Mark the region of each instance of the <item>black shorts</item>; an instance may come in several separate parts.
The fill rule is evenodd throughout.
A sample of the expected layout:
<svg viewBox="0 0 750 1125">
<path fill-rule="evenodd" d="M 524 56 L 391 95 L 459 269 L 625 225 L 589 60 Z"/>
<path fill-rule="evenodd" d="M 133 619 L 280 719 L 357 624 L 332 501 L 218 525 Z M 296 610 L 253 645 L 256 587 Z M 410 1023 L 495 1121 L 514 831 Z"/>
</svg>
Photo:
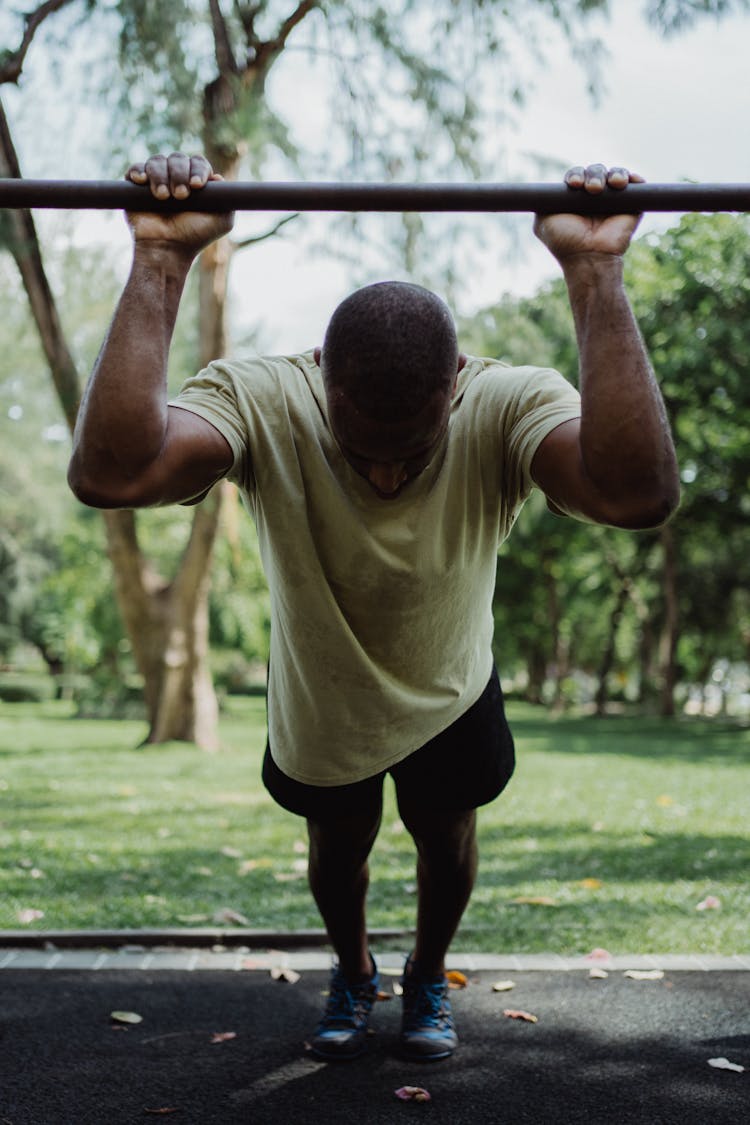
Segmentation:
<svg viewBox="0 0 750 1125">
<path fill-rule="evenodd" d="M 512 776 L 515 763 L 513 739 L 505 717 L 502 692 L 497 672 L 494 668 L 487 687 L 473 706 L 446 729 L 403 760 L 382 772 L 356 783 L 330 787 L 304 784 L 290 778 L 279 769 L 271 756 L 270 745 L 266 746 L 262 773 L 264 785 L 277 803 L 289 811 L 313 821 L 374 811 L 380 808 L 384 776 L 388 773 L 394 778 L 398 800 L 416 808 L 424 806 L 439 811 L 467 811 L 488 803 L 501 793 Z"/>
</svg>

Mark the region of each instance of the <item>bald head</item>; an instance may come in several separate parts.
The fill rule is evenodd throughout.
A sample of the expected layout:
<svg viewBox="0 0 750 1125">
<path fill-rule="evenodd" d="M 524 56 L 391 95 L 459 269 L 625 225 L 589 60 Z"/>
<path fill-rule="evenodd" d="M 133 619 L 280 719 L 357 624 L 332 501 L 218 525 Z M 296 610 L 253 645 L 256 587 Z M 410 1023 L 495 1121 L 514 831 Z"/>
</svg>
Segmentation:
<svg viewBox="0 0 750 1125">
<path fill-rule="evenodd" d="M 445 303 L 429 290 L 409 283 L 389 281 L 367 286 L 356 291 L 342 302 L 334 312 L 326 332 L 321 357 L 321 367 L 327 391 L 340 390 L 365 415 L 374 420 L 388 422 L 417 416 L 437 391 L 450 395 L 456 377 L 458 350 L 454 321 Z"/>
</svg>

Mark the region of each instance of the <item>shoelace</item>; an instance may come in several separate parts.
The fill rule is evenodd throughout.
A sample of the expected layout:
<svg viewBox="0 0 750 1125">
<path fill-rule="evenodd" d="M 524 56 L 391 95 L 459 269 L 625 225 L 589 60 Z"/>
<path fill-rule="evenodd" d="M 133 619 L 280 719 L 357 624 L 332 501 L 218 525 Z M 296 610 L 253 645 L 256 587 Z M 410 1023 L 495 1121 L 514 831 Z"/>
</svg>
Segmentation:
<svg viewBox="0 0 750 1125">
<path fill-rule="evenodd" d="M 346 1026 L 360 1022 L 367 1015 L 370 1005 L 366 990 L 370 987 L 367 982 L 361 986 L 349 987 L 343 977 L 337 975 L 332 979 L 330 994 L 323 1021 L 326 1026 L 330 1026 L 335 1023 L 340 1023 Z"/>
<path fill-rule="evenodd" d="M 409 1005 L 408 1022 L 409 1026 L 430 1026 L 441 1028 L 449 1025 L 451 1020 L 450 1005 L 446 995 L 446 987 L 443 981 L 435 982 L 407 982 L 404 988 L 415 993 L 414 1003 Z"/>
</svg>

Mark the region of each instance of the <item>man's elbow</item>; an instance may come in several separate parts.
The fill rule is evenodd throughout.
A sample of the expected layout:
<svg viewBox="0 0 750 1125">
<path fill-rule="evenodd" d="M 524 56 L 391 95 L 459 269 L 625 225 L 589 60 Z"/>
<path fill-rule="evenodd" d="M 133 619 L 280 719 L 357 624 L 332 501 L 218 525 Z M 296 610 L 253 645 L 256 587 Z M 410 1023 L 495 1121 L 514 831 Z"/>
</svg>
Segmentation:
<svg viewBox="0 0 750 1125">
<path fill-rule="evenodd" d="M 74 455 L 69 464 L 67 475 L 67 483 L 74 496 L 84 505 L 98 509 L 118 509 L 142 506 L 134 495 L 128 496 L 123 488 L 114 488 L 104 475 L 96 476 L 86 471 Z"/>
<path fill-rule="evenodd" d="M 647 530 L 659 528 L 668 522 L 678 509 L 680 501 L 680 491 L 678 482 L 672 482 L 662 487 L 640 492 L 625 502 L 614 506 L 607 521 L 614 526 L 629 530 Z"/>
</svg>

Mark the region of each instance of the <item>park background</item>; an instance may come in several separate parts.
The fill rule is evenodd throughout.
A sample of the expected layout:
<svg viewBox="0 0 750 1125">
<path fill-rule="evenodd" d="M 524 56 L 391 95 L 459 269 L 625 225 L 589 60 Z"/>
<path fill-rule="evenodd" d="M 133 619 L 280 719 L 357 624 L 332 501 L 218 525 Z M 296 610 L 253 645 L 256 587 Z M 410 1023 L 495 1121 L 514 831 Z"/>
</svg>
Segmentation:
<svg viewBox="0 0 750 1125">
<path fill-rule="evenodd" d="M 4 848 L 0 927 L 168 926 L 243 919 L 257 928 L 317 925 L 306 891 L 300 825 L 273 808 L 258 784 L 269 610 L 252 526 L 228 485 L 195 510 L 102 514 L 81 508 L 65 488 L 65 469 L 77 401 L 127 272 L 130 240 L 121 215 L 61 212 L 2 216 L 0 365 L 0 827 Z M 628 287 L 666 399 L 680 454 L 684 502 L 667 528 L 633 535 L 552 517 L 538 497 L 528 504 L 498 562 L 496 645 L 519 747 L 519 771 L 508 796 L 483 819 L 483 874 L 464 932 L 473 946 L 579 951 L 594 945 L 733 952 L 747 945 L 750 494 L 749 336 L 750 226 L 737 216 L 646 216 L 628 259 Z M 362 180 L 557 180 L 571 163 L 625 164 L 654 181 L 748 181 L 747 4 L 714 2 L 347 4 L 156 4 L 141 0 L 50 0 L 22 19 L 7 9 L 0 13 L 1 174 L 43 178 L 114 178 L 153 148 L 203 148 L 226 175 L 240 178 Z M 320 341 L 329 311 L 353 286 L 387 276 L 410 277 L 440 291 L 455 309 L 465 349 L 513 361 L 551 364 L 577 380 L 572 325 L 555 264 L 531 236 L 531 216 L 239 216 L 230 244 L 204 255 L 180 314 L 171 370 L 173 386 L 217 353 L 302 350 Z M 409 925 L 414 906 L 412 856 L 390 805 L 372 916 L 375 925 Z"/>
</svg>

